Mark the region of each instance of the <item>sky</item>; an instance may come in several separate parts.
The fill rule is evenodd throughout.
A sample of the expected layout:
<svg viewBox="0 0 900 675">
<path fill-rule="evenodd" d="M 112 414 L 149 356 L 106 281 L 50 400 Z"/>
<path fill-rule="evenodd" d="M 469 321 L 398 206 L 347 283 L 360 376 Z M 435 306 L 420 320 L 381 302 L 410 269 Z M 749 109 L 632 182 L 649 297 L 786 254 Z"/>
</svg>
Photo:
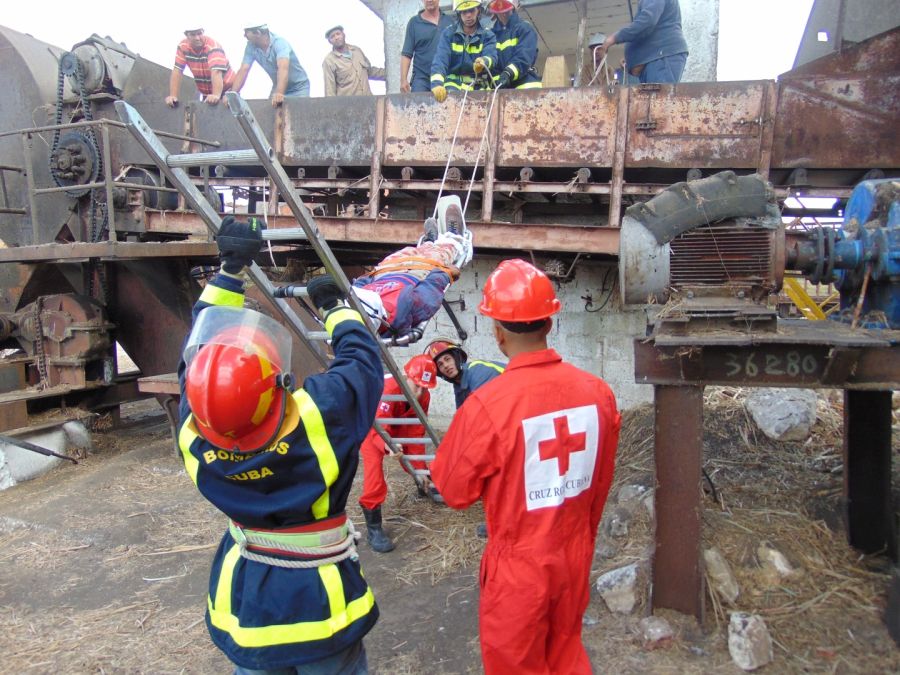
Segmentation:
<svg viewBox="0 0 900 675">
<path fill-rule="evenodd" d="M 234 69 L 239 66 L 244 50 L 243 26 L 267 22 L 272 31 L 288 40 L 309 75 L 313 97 L 323 95 L 321 64 L 330 47 L 324 37 L 325 31 L 338 23 L 344 26 L 348 42 L 360 47 L 375 66 L 384 66 L 383 26 L 380 19 L 358 0 L 296 0 L 291 3 L 270 3 L 265 11 L 247 11 L 247 1 L 217 0 L 214 12 L 194 10 L 203 3 L 162 0 L 125 10 L 122 0 L 92 0 L 76 12 L 59 2 L 59 10 L 48 11 L 47 4 L 32 5 L 27 2 L 5 2 L 0 24 L 31 35 L 45 42 L 66 49 L 96 33 L 122 42 L 145 58 L 169 67 L 173 62 L 175 48 L 185 28 L 203 27 L 207 33 L 222 44 Z M 772 79 L 791 68 L 813 0 L 720 0 L 720 20 L 718 74 L 720 80 Z M 254 66 L 242 94 L 247 98 L 264 98 L 270 93 L 271 81 L 259 67 Z M 372 81 L 373 93 L 384 93 L 384 84 Z"/>
</svg>

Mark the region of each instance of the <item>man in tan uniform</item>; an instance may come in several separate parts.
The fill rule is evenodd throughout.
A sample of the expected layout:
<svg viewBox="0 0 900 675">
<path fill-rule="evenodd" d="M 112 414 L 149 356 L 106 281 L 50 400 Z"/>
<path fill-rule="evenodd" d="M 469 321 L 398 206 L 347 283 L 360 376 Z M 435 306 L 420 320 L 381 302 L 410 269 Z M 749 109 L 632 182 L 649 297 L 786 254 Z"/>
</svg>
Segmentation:
<svg viewBox="0 0 900 675">
<path fill-rule="evenodd" d="M 336 26 L 326 31 L 326 38 L 332 46 L 332 51 L 328 53 L 323 62 L 325 96 L 372 95 L 368 79 L 385 80 L 385 70 L 371 65 L 368 59 L 360 48 L 346 43 L 343 26 Z"/>
</svg>

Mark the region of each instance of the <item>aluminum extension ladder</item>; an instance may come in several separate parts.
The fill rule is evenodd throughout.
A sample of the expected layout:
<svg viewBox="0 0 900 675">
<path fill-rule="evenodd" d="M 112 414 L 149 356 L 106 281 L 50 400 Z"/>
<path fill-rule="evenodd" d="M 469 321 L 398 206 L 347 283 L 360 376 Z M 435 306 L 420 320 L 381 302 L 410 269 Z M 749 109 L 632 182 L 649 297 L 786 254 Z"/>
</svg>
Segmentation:
<svg viewBox="0 0 900 675">
<path fill-rule="evenodd" d="M 213 236 L 219 232 L 221 217 L 194 184 L 185 169 L 191 167 L 218 165 L 251 165 L 264 167 L 274 187 L 288 205 L 301 228 L 265 230 L 262 237 L 268 240 L 305 240 L 310 244 L 328 272 L 347 296 L 351 305 L 364 316 L 362 308 L 351 291 L 351 284 L 317 226 L 312 213 L 301 201 L 291 181 L 244 99 L 234 92 L 227 92 L 224 99 L 252 147 L 246 150 L 180 154 L 171 154 L 136 110 L 123 100 L 115 103 L 118 116 L 156 164 L 165 177 L 184 197 L 186 202 L 203 220 Z M 412 468 L 411 461 L 433 461 L 438 438 L 424 411 L 407 384 L 405 374 L 369 322 L 364 322 L 379 346 L 384 367 L 394 377 L 403 393 L 399 395 L 383 395 L 381 400 L 394 401 L 405 400 L 416 414 L 415 418 L 377 418 L 372 426 L 394 454 L 398 454 L 401 462 L 420 490 L 437 502 L 443 500 L 438 494 L 426 488 L 425 478 L 430 477 L 430 470 Z M 328 338 L 327 331 L 310 331 L 258 265 L 254 261 L 248 269 L 248 275 L 275 307 L 285 322 L 323 367 L 327 367 L 328 359 L 323 345 Z M 423 425 L 426 434 L 422 438 L 390 437 L 387 426 Z M 400 445 L 422 445 L 422 453 L 417 455 L 403 455 Z M 305 295 L 305 288 L 291 295 Z"/>
</svg>

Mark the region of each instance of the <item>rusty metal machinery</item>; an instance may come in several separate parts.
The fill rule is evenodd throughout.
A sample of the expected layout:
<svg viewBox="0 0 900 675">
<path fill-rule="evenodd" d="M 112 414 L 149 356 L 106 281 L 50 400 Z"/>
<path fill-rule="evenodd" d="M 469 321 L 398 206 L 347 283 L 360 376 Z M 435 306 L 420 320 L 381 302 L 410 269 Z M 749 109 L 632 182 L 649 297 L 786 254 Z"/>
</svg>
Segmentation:
<svg viewBox="0 0 900 675">
<path fill-rule="evenodd" d="M 771 325 L 777 316 L 764 305 L 768 296 L 780 288 L 784 261 L 784 228 L 771 186 L 758 175 L 739 176 L 732 172 L 724 172 L 704 179 L 675 184 L 647 202 L 629 207 L 624 216 L 620 236 L 620 288 L 624 304 L 662 303 L 677 299 L 675 307 L 660 317 L 670 325 L 700 319 L 728 325 L 765 322 Z"/>
<path fill-rule="evenodd" d="M 657 522 L 653 605 L 703 617 L 703 566 L 700 555 L 701 512 L 698 486 L 703 458 L 703 390 L 706 385 L 844 388 L 844 515 L 850 544 L 866 553 L 884 553 L 898 560 L 897 533 L 891 494 L 891 391 L 900 388 L 900 186 L 895 178 L 860 182 L 849 198 L 842 225 L 786 235 L 771 185 L 758 175 L 740 176 L 726 171 L 713 177 L 675 184 L 647 202 L 627 209 L 621 229 L 620 274 L 623 301 L 631 303 L 664 302 L 648 337 L 634 341 L 636 382 L 654 385 Z M 767 300 L 780 288 L 784 269 L 798 270 L 816 282 L 837 281 L 845 314 L 836 321 L 780 320 Z"/>
<path fill-rule="evenodd" d="M 83 387 L 89 384 L 113 384 L 115 367 L 110 330 L 115 327 L 106 320 L 103 307 L 92 298 L 71 294 L 59 294 L 42 297 L 12 314 L 0 314 L 0 343 L 13 338 L 31 359 L 26 378 L 30 382 L 46 388 L 68 385 L 72 387 Z"/>
<path fill-rule="evenodd" d="M 816 227 L 791 234 L 789 244 L 771 185 L 757 175 L 741 176 L 728 171 L 705 179 L 675 184 L 647 202 L 627 208 L 620 235 L 620 287 L 624 304 L 678 301 L 660 316 L 660 325 L 715 317 L 739 324 L 775 327 L 775 311 L 767 306 L 769 296 L 780 289 L 785 270 L 799 271 L 813 283 L 837 283 L 844 312 L 834 316 L 854 325 L 860 322 L 866 327 L 900 329 L 900 178 L 862 181 L 851 193 L 842 226 Z"/>
<path fill-rule="evenodd" d="M 566 257 L 615 257 L 619 248 L 619 227 L 625 207 L 651 197 L 675 181 L 731 169 L 738 176 L 756 172 L 772 184 L 776 201 L 799 192 L 848 199 L 852 185 L 873 169 L 890 174 L 900 167 L 900 145 L 890 111 L 898 108 L 900 31 L 895 29 L 771 81 L 694 83 L 614 88 L 569 88 L 501 92 L 489 118 L 487 94 L 469 95 L 444 190 L 460 193 L 473 186 L 468 215 L 484 251 L 531 250 Z M 91 37 L 67 52 L 0 26 L 1 74 L 17 96 L 6 99 L 0 111 L 0 239 L 0 311 L 12 316 L 43 297 L 68 293 L 96 299 L 116 327 L 111 336 L 123 346 L 146 376 L 172 372 L 198 287 L 187 274 L 192 265 L 208 263 L 215 251 L 198 216 L 184 208 L 152 162 L 119 123 L 113 104 L 122 99 L 136 108 L 173 153 L 245 150 L 243 136 L 226 108 L 200 103 L 192 79 L 183 77 L 179 108 L 165 106 L 170 68 L 149 62 L 108 38 Z M 439 106 L 426 94 L 353 99 L 290 99 L 276 111 L 265 100 L 248 103 L 305 202 L 317 210 L 319 227 L 345 265 L 366 264 L 381 250 L 414 240 L 438 193 L 461 100 L 454 98 Z M 679 234 L 670 242 L 677 255 L 670 269 L 677 285 L 707 288 L 725 273 L 750 299 L 779 283 L 781 231 L 762 213 L 741 220 Z M 220 209 L 222 197 L 268 211 L 270 227 L 295 227 L 292 217 L 281 214 L 278 196 L 259 165 L 203 168 L 191 175 Z M 302 266 L 310 257 L 303 241 L 277 246 L 277 264 Z M 723 272 L 702 264 L 706 256 L 727 244 L 724 256 L 733 262 Z M 855 135 L 852 147 L 836 141 L 847 130 Z M 477 156 L 486 129 L 487 152 Z"/>
</svg>

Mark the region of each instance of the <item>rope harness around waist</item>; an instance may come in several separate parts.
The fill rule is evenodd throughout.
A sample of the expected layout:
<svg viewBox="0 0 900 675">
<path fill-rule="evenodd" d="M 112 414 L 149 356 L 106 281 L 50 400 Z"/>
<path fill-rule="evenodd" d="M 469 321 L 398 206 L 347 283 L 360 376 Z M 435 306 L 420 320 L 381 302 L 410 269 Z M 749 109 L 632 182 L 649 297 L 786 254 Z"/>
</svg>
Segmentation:
<svg viewBox="0 0 900 675">
<path fill-rule="evenodd" d="M 229 522 L 229 531 L 233 539 L 240 549 L 240 555 L 246 559 L 278 567 L 298 569 L 307 568 L 315 568 L 336 563 L 349 558 L 357 561 L 358 557 L 356 542 L 360 537 L 351 520 L 343 516 L 343 522 L 334 527 L 319 531 L 286 532 L 275 530 L 255 530 L 241 527 L 232 521 Z M 286 559 L 266 555 L 266 552 L 291 557 Z"/>
</svg>

